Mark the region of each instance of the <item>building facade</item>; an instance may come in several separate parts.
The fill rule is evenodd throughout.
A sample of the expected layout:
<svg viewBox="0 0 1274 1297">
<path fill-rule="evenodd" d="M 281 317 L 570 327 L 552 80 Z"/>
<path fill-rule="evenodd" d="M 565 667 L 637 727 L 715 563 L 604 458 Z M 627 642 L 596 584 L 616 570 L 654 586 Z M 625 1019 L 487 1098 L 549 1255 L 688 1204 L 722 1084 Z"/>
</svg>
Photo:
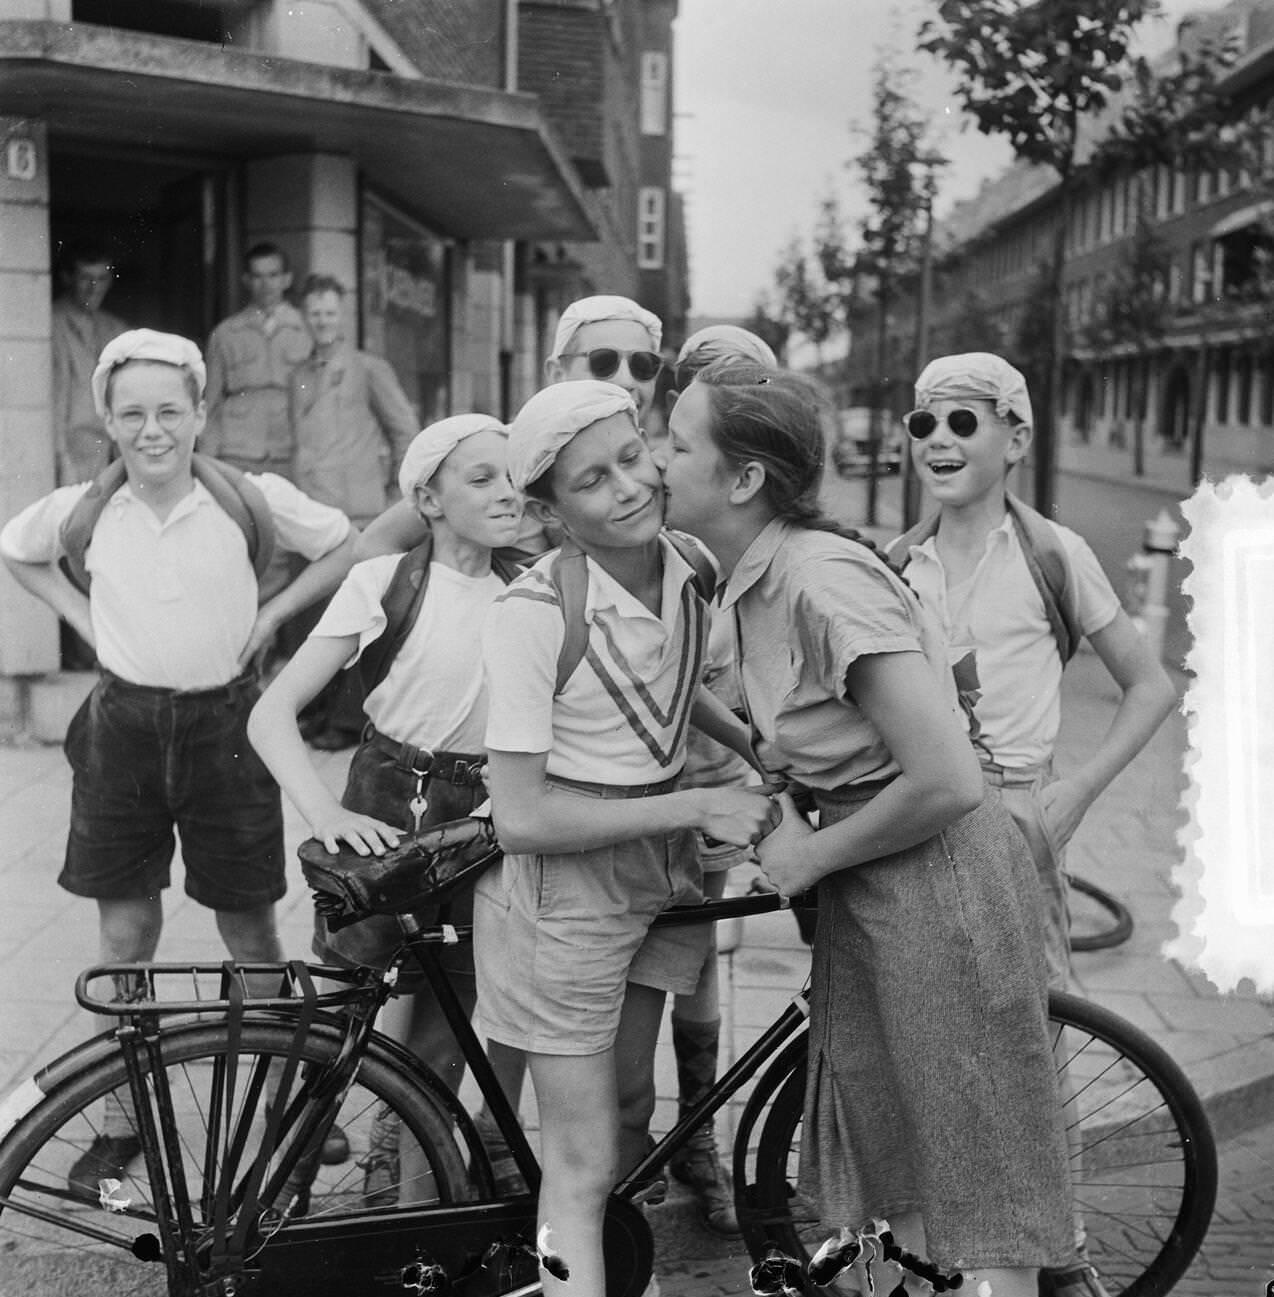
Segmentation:
<svg viewBox="0 0 1274 1297">
<path fill-rule="evenodd" d="M 268 239 L 288 252 L 298 285 L 310 271 L 331 274 L 353 288 L 358 344 L 391 360 L 422 424 L 450 412 L 484 408 L 507 416 L 540 384 L 544 357 L 562 306 L 581 292 L 608 291 L 670 301 L 663 279 L 639 266 L 639 202 L 653 177 L 669 185 L 671 143 L 661 164 L 642 149 L 640 77 L 647 43 L 670 58 L 673 0 L 63 0 L 4 0 L 0 22 L 0 521 L 52 487 L 50 308 L 61 250 L 86 241 L 109 251 L 117 274 L 106 308 L 126 321 L 206 340 L 215 323 L 242 305 L 241 256 L 254 243 Z M 19 723 L 25 681 L 57 670 L 57 631 L 51 615 L 0 572 L 0 721 Z"/>
</svg>

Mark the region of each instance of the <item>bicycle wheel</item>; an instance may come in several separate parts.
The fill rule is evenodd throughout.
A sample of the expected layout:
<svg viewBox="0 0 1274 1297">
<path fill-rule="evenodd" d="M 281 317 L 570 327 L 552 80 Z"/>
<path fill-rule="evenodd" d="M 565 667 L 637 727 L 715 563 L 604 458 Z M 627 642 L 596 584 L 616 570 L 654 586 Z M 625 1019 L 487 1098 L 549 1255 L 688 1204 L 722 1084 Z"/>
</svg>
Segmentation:
<svg viewBox="0 0 1274 1297">
<path fill-rule="evenodd" d="M 106 1108 L 112 1106 L 110 1134 L 137 1129 L 122 1052 L 102 1057 L 52 1091 L 21 1118 L 0 1145 L 0 1249 L 11 1292 L 109 1292 L 114 1296 L 192 1292 L 188 1279 L 168 1281 L 157 1232 L 156 1197 L 142 1156 L 135 1156 L 117 1177 L 119 1186 L 96 1196 L 67 1184 L 72 1165 L 106 1129 Z M 303 1157 L 301 1169 L 270 1203 L 259 1203 L 248 1231 L 247 1266 L 256 1267 L 298 1227 L 281 1220 L 284 1208 L 304 1227 L 316 1221 L 337 1223 L 365 1210 L 364 1167 L 377 1164 L 377 1140 L 384 1146 L 386 1117 L 402 1124 L 396 1150 L 403 1175 L 380 1178 L 387 1197 L 413 1203 L 454 1202 L 470 1197 L 469 1180 L 446 1105 L 374 1040 L 334 1118 L 350 1141 L 350 1155 L 341 1165 L 323 1165 L 313 1153 Z M 192 1225 L 173 1240 L 182 1257 L 207 1268 L 218 1191 L 224 1184 L 240 1190 L 261 1144 L 268 1106 L 294 1042 L 294 1030 L 286 1021 L 245 1020 L 235 1067 L 228 1067 L 224 1026 L 192 1024 L 167 1030 L 159 1042 L 173 1106 L 180 1167 L 173 1177 L 189 1194 Z M 295 1135 L 327 1068 L 341 1047 L 340 1031 L 316 1027 L 298 1044 L 300 1063 L 284 1109 L 286 1129 Z M 307 1284 L 309 1297 L 349 1297 L 355 1290 L 334 1273 L 332 1286 Z M 208 1131 L 219 1108 L 229 1115 L 232 1145 Z M 289 1140 L 285 1131 L 268 1166 L 276 1172 Z M 227 1214 L 232 1223 L 237 1217 L 238 1199 L 232 1191 Z"/>
<path fill-rule="evenodd" d="M 1200 1247 L 1211 1218 L 1217 1183 L 1216 1149 L 1206 1114 L 1183 1072 L 1153 1040 L 1113 1013 L 1071 995 L 1055 994 L 1050 998 L 1050 1026 L 1059 1067 L 1065 1070 L 1064 1118 L 1072 1139 L 1071 1170 L 1075 1211 L 1085 1230 L 1087 1252 L 1112 1297 L 1162 1297 L 1183 1274 Z M 797 1190 L 806 1063 L 805 1038 L 762 1080 L 741 1121 L 740 1138 L 750 1142 L 750 1132 L 761 1122 L 756 1147 L 736 1149 L 736 1202 L 750 1254 L 758 1260 L 771 1243 L 796 1257 L 807 1256 L 843 1222 L 820 1222 L 815 1206 Z"/>
<path fill-rule="evenodd" d="M 1072 951 L 1093 951 L 1115 947 L 1127 941 L 1133 930 L 1133 918 L 1127 907 L 1115 897 L 1085 878 L 1075 875 L 1069 875 L 1071 926 L 1069 942 Z"/>
</svg>

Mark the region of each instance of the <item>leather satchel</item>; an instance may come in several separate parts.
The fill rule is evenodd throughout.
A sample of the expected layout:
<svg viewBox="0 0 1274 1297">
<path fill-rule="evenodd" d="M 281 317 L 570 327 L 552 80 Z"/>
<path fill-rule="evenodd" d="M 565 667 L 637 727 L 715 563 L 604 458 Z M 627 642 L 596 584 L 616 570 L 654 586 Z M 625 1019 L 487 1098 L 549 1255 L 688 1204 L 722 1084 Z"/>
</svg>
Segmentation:
<svg viewBox="0 0 1274 1297">
<path fill-rule="evenodd" d="M 305 879 L 313 891 L 315 905 L 333 931 L 375 914 L 402 914 L 436 904 L 470 883 L 503 854 L 489 819 L 470 816 L 438 824 L 406 838 L 382 856 L 364 856 L 345 846 L 335 853 L 328 852 L 320 840 L 311 837 L 300 845 L 299 854 Z"/>
</svg>

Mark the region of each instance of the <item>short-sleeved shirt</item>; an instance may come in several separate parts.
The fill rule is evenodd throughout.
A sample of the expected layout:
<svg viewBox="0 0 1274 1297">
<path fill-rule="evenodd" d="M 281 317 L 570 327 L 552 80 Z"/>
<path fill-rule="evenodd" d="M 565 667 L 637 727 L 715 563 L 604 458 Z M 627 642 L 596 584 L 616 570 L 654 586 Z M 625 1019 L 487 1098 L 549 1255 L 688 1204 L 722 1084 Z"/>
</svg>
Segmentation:
<svg viewBox="0 0 1274 1297">
<path fill-rule="evenodd" d="M 258 587 L 243 532 L 198 481 L 163 521 L 124 484 L 108 500 L 97 523 L 85 559 L 91 579 L 90 608 L 98 660 L 107 671 L 134 684 L 182 690 L 207 689 L 226 684 L 240 673 L 238 658 L 248 640 L 258 611 Z M 337 547 L 351 531 L 348 519 L 339 511 L 312 501 L 276 474 L 247 477 L 263 493 L 274 521 L 277 546 L 313 560 Z M 0 553 L 19 562 L 53 563 L 63 555 L 59 534 L 62 523 L 90 483 L 56 489 L 12 519 L 0 533 Z"/>
<path fill-rule="evenodd" d="M 694 589 L 692 569 L 666 540 L 660 539 L 663 567 L 659 613 L 653 613 L 590 558 L 586 560 L 588 581 L 584 613 L 589 627 L 587 653 L 557 696 L 553 693 L 566 624 L 549 571 L 555 555 L 547 555 L 508 586 L 488 615 L 483 638 L 489 697 L 486 748 L 507 752 L 548 753 L 547 774 L 597 783 L 635 785 L 659 782 L 679 773 L 684 763 L 685 729 L 700 679 L 706 634 L 706 607 Z"/>
<path fill-rule="evenodd" d="M 938 684 L 944 704 L 957 716 L 959 705 L 940 629 L 898 575 L 865 546 L 834 533 L 804 529 L 776 518 L 755 538 L 728 578 L 721 605 L 735 615 L 740 675 L 746 707 L 756 738 L 756 751 L 767 769 L 814 788 L 828 789 L 895 776 L 900 770 L 875 726 L 847 693 L 846 673 L 860 656 L 887 653 L 921 653 Z"/>
<path fill-rule="evenodd" d="M 934 536 L 912 549 L 906 577 L 943 625 L 953 664 L 972 655 L 977 685 L 973 703 L 975 744 L 984 755 L 1010 769 L 1038 765 L 1051 759 L 1060 722 L 1060 689 L 1063 665 L 1046 615 L 1043 598 L 1029 570 L 1013 520 L 1008 516 L 989 533 L 973 575 L 956 587 L 949 588 Z M 1046 519 L 1057 534 L 1068 558 L 1080 628 L 1086 637 L 1108 626 L 1119 610 L 1119 600 L 1089 545 L 1074 531 Z"/>
<path fill-rule="evenodd" d="M 686 763 L 680 787 L 717 787 L 755 782 L 759 778 L 753 768 L 737 753 L 691 725 L 688 732 Z M 738 713 L 742 707 L 742 698 L 735 655 L 735 640 L 733 616 L 714 603 L 710 608 L 710 624 L 703 683 L 727 708 Z"/>
<path fill-rule="evenodd" d="M 487 694 L 481 662 L 481 631 L 487 612 L 507 586 L 496 573 L 473 578 L 439 562 L 432 562 L 419 615 L 385 675 L 364 701 L 365 712 L 376 729 L 394 739 L 432 750 L 479 753 L 483 750 L 487 715 Z M 356 564 L 330 602 L 310 637 L 358 636 L 358 646 L 346 666 L 354 664 L 365 649 L 383 634 L 387 621 L 381 602 L 402 556 L 389 554 Z"/>
<path fill-rule="evenodd" d="M 249 461 L 290 458 L 295 445 L 289 409 L 290 372 L 309 355 L 314 344 L 299 312 L 287 302 L 280 303 L 268 319 L 258 307 L 250 306 L 223 321 L 212 331 L 206 351 L 208 421 L 204 436 L 204 449 L 211 454 Z"/>
</svg>

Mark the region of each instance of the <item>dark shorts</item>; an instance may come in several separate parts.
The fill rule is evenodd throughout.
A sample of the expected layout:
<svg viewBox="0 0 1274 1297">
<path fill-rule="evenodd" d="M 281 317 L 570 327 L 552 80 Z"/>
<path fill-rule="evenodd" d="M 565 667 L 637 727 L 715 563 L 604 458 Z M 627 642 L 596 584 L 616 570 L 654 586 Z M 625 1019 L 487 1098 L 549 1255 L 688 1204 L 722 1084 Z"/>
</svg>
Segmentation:
<svg viewBox="0 0 1274 1297">
<path fill-rule="evenodd" d="M 407 831 L 413 827 L 409 803 L 417 792 L 417 776 L 374 742 L 364 741 L 353 754 L 341 805 Z M 361 965 L 384 969 L 405 939 L 395 915 L 375 915 L 344 928 L 329 931 L 322 917 L 316 914 L 313 952 L 323 961 L 344 966 Z M 420 822 L 422 828 L 465 816 L 486 797 L 485 788 L 459 785 L 439 779 L 426 779 L 422 792 L 428 804 Z M 415 911 L 416 918 L 427 927 L 443 922 L 466 926 L 473 923 L 473 891 L 472 884 L 449 897 L 445 904 Z M 436 948 L 441 965 L 451 974 L 473 979 L 473 945 L 468 941 Z M 401 971 L 399 985 L 404 990 L 418 990 L 425 982 L 414 960 Z"/>
<path fill-rule="evenodd" d="M 247 911 L 267 905 L 285 895 L 283 819 L 279 788 L 246 739 L 246 719 L 260 692 L 256 680 L 245 676 L 221 688 L 187 692 L 133 685 L 105 672 L 71 721 L 64 747 L 73 772 L 71 821 L 61 885 L 73 894 L 100 899 L 126 900 L 153 897 L 169 885 L 176 833 L 180 835 L 187 894 L 203 905 L 219 911 Z"/>
</svg>

